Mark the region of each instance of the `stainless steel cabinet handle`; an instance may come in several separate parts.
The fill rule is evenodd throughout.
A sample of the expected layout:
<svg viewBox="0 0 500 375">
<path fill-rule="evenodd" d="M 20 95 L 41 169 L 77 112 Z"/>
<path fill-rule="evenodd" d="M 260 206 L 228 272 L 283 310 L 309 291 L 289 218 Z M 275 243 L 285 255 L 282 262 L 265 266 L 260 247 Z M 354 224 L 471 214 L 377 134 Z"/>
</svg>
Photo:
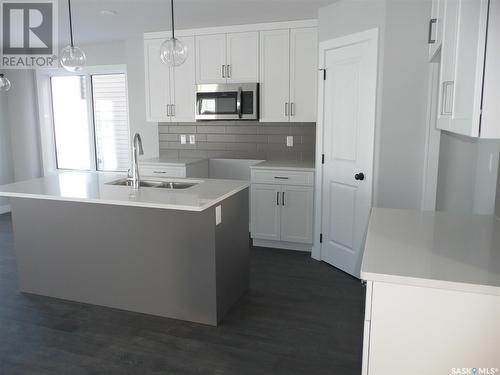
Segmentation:
<svg viewBox="0 0 500 375">
<path fill-rule="evenodd" d="M 285 104 L 285 115 L 286 117 L 289 116 L 289 104 L 287 101 Z"/>
<path fill-rule="evenodd" d="M 454 85 L 454 81 L 444 81 L 442 84 L 441 110 L 441 114 L 444 115 L 452 115 L 453 113 L 453 107 Z"/>
<path fill-rule="evenodd" d="M 175 104 L 171 104 L 171 116 L 174 117 L 175 117 L 176 113 L 175 115 L 175 106 L 176 108 Z"/>
<path fill-rule="evenodd" d="M 226 78 L 226 66 L 224 65 L 222 65 L 222 78 Z"/>
<path fill-rule="evenodd" d="M 232 78 L 232 69 L 231 65 L 227 65 L 227 78 Z"/>
<path fill-rule="evenodd" d="M 289 179 L 289 177 L 285 177 L 275 176 L 274 179 L 280 179 L 285 180 Z"/>
<path fill-rule="evenodd" d="M 282 205 L 285 206 L 285 192 L 282 192 Z"/>
<path fill-rule="evenodd" d="M 293 101 L 290 105 L 290 114 L 291 116 L 295 116 L 295 104 Z"/>
<path fill-rule="evenodd" d="M 433 19 L 430 19 L 429 23 L 428 40 L 428 44 L 432 44 L 436 43 L 436 40 L 434 39 L 432 39 L 432 37 L 434 26 L 437 22 L 437 19 L 435 18 L 431 18 Z"/>
<path fill-rule="evenodd" d="M 280 205 L 279 200 L 279 192 L 277 192 L 277 202 L 276 202 L 278 206 Z"/>
<path fill-rule="evenodd" d="M 166 106 L 167 117 L 171 116 L 170 111 L 170 106 L 168 103 Z"/>
<path fill-rule="evenodd" d="M 152 173 L 159 174 L 165 174 L 168 172 L 164 171 L 155 171 Z"/>
</svg>

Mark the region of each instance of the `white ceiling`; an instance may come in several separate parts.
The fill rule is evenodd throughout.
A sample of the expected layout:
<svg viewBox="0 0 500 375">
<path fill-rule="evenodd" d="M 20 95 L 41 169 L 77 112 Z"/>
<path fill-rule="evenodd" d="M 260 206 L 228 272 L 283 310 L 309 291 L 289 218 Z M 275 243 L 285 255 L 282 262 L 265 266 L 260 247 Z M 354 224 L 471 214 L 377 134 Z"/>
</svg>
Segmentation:
<svg viewBox="0 0 500 375">
<path fill-rule="evenodd" d="M 76 44 L 121 40 L 140 35 L 145 32 L 166 30 L 170 28 L 170 0 L 72 0 L 73 21 Z M 317 18 L 318 8 L 335 2 L 335 0 L 174 0 L 176 28 L 180 29 L 241 24 Z M 66 44 L 68 39 L 68 15 L 67 0 L 59 0 L 59 16 L 60 44 Z M 113 16 L 100 14 L 100 10 L 110 10 L 117 13 Z"/>
</svg>

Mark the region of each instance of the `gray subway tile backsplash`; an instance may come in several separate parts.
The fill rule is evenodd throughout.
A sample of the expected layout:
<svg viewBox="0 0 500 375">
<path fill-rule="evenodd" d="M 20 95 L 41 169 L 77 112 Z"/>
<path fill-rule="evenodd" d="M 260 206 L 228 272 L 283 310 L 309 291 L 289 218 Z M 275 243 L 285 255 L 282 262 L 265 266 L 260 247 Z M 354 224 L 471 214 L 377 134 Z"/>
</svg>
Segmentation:
<svg viewBox="0 0 500 375">
<path fill-rule="evenodd" d="M 160 155 L 164 157 L 194 157 L 264 159 L 271 160 L 313 160 L 315 152 L 315 123 L 271 123 L 223 121 L 196 123 L 159 123 L 159 141 Z M 193 133 L 196 137 L 196 145 L 180 145 L 180 134 L 189 135 Z M 286 147 L 286 138 L 289 134 L 293 136 L 294 147 Z"/>
</svg>

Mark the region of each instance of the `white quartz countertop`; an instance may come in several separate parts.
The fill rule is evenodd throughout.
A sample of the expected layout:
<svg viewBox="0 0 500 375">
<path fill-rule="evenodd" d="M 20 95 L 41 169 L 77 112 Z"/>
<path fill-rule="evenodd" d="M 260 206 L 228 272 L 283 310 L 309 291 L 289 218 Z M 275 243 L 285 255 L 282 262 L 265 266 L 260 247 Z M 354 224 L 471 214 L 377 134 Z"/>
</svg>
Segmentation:
<svg viewBox="0 0 500 375">
<path fill-rule="evenodd" d="M 368 280 L 465 291 L 488 294 L 500 295 L 500 220 L 486 215 L 465 215 L 440 212 L 428 212 L 374 208 L 371 215 L 361 270 L 361 279 Z"/>
<path fill-rule="evenodd" d="M 142 159 L 138 161 L 140 165 L 155 165 L 176 166 L 184 166 L 201 162 L 207 160 L 206 158 L 164 158 L 161 157 L 157 158 Z"/>
<path fill-rule="evenodd" d="M 251 166 L 250 169 L 269 169 L 290 170 L 315 171 L 315 165 L 314 161 L 296 161 L 280 160 L 278 161 L 268 160 Z"/>
<path fill-rule="evenodd" d="M 190 188 L 173 190 L 167 189 L 142 187 L 135 192 L 131 187 L 111 185 L 106 183 L 127 177 L 125 175 L 90 172 L 66 172 L 41 178 L 0 186 L 0 196 L 80 202 L 165 209 L 189 211 L 202 211 L 247 188 L 250 184 L 246 181 L 228 180 L 201 179 L 157 178 L 151 179 L 145 178 L 141 180 L 192 182 L 200 182 Z"/>
</svg>

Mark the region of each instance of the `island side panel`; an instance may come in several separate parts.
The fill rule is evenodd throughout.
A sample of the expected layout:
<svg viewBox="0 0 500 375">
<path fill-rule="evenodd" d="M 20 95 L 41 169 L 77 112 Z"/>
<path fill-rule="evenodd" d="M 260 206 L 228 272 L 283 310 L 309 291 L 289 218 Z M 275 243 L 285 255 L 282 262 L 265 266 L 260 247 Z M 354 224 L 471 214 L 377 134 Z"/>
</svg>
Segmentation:
<svg viewBox="0 0 500 375">
<path fill-rule="evenodd" d="M 215 234 L 213 226 L 214 219 L 210 210 L 195 212 L 31 199 L 12 198 L 13 223 L 19 276 L 19 284 L 21 291 L 53 297 L 213 325 L 217 324 L 215 260 Z"/>
<path fill-rule="evenodd" d="M 219 322 L 225 314 L 243 294 L 247 293 L 249 286 L 249 250 L 250 246 L 249 231 L 249 190 L 248 188 L 223 201 L 221 205 L 221 223 L 215 227 L 216 261 L 217 295 L 217 313 Z"/>
</svg>

